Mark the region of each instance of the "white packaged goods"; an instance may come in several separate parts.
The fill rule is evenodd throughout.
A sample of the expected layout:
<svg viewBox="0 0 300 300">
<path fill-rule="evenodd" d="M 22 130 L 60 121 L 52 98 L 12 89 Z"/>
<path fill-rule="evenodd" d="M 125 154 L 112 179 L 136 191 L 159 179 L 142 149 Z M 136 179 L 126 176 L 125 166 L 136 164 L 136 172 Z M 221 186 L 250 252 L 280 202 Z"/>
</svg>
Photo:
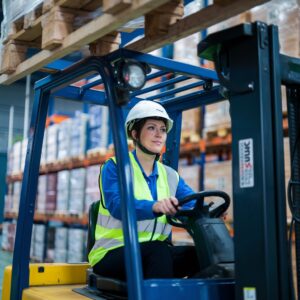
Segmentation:
<svg viewBox="0 0 300 300">
<path fill-rule="evenodd" d="M 76 229 L 70 228 L 68 231 L 68 255 L 67 262 L 71 263 L 82 262 L 84 259 L 85 237 L 86 239 L 85 231 L 82 229 Z"/>
<path fill-rule="evenodd" d="M 68 242 L 68 228 L 64 227 L 59 227 L 55 228 L 55 238 L 54 245 L 55 251 L 58 250 L 62 251 L 66 251 L 67 250 Z"/>
<path fill-rule="evenodd" d="M 21 159 L 22 147 L 22 143 L 20 140 L 13 145 L 13 161 L 12 172 L 13 174 L 17 174 L 20 173 L 21 169 Z"/>
<path fill-rule="evenodd" d="M 108 148 L 109 136 L 109 114 L 108 107 L 105 106 L 93 105 L 89 107 L 89 148 L 90 149 L 99 149 L 97 148 L 104 150 Z"/>
<path fill-rule="evenodd" d="M 71 189 L 69 203 L 69 213 L 75 215 L 82 215 L 82 214 L 84 210 L 84 204 L 85 192 L 84 190 L 76 189 Z"/>
<path fill-rule="evenodd" d="M 33 249 L 33 259 L 37 261 L 44 261 L 45 246 L 46 236 L 45 238 L 46 230 L 46 225 L 42 224 L 34 224 L 34 228 Z"/>
<path fill-rule="evenodd" d="M 71 170 L 70 179 L 70 188 L 69 209 L 69 213 L 73 214 L 80 215 L 83 213 L 84 209 L 85 187 L 86 175 L 86 169 L 84 168 L 77 168 L 79 169 L 75 169 Z"/>
<path fill-rule="evenodd" d="M 1 246 L 3 250 L 9 251 L 13 251 L 14 247 L 15 236 L 16 230 L 16 225 L 15 220 L 11 222 L 3 222 L 3 226 L 2 241 Z"/>
<path fill-rule="evenodd" d="M 65 159 L 69 157 L 70 145 L 70 133 L 72 129 L 72 121 L 69 119 L 67 119 L 59 124 L 58 127 L 58 160 L 60 160 Z"/>
<path fill-rule="evenodd" d="M 58 125 L 56 124 L 49 126 L 47 130 L 47 144 L 46 159 L 46 163 L 50 163 L 56 161 L 57 159 L 58 144 L 57 140 L 58 136 Z"/>
<path fill-rule="evenodd" d="M 19 212 L 19 205 L 20 201 L 21 189 L 22 183 L 19 181 L 17 181 L 13 183 L 13 199 L 12 208 L 12 212 L 17 213 Z"/>
<path fill-rule="evenodd" d="M 40 164 L 42 165 L 46 164 L 47 144 L 47 131 L 48 133 L 47 127 L 44 132 L 43 144 L 42 145 L 41 159 Z"/>
<path fill-rule="evenodd" d="M 8 222 L 3 222 L 2 227 L 2 234 L 1 247 L 4 251 L 5 250 L 8 248 Z"/>
<path fill-rule="evenodd" d="M 37 212 L 41 213 L 45 213 L 46 209 L 47 188 L 47 175 L 40 175 L 38 181 L 38 191 L 37 195 L 36 208 Z"/>
<path fill-rule="evenodd" d="M 66 170 L 62 170 L 64 171 L 59 171 L 57 174 L 57 201 L 56 212 L 58 213 L 67 214 L 68 212 L 68 206 L 70 191 L 70 171 Z"/>
<path fill-rule="evenodd" d="M 76 128 L 76 130 L 72 130 L 71 132 L 70 143 L 70 156 L 73 157 L 80 157 L 84 156 L 86 152 L 87 138 L 87 127 L 88 115 L 81 113 L 77 113 L 75 117 L 75 118 L 72 119 L 72 128 Z"/>
<path fill-rule="evenodd" d="M 13 202 L 13 183 L 11 183 L 7 185 L 7 194 L 5 196 L 5 201 L 4 212 L 7 213 L 12 212 Z"/>
<path fill-rule="evenodd" d="M 26 158 L 27 150 L 28 143 L 28 139 L 24 139 L 22 142 L 22 146 L 21 159 L 21 171 L 23 172 L 24 170 Z"/>
<path fill-rule="evenodd" d="M 89 166 L 86 170 L 86 179 L 85 200 L 85 210 L 84 208 L 85 213 L 88 213 L 89 208 L 92 203 L 100 199 L 99 184 L 98 182 L 99 178 L 100 167 L 99 165 L 95 165 L 93 166 Z"/>
<path fill-rule="evenodd" d="M 7 164 L 7 175 L 11 175 L 13 172 L 13 148 L 12 148 L 8 151 Z"/>
</svg>

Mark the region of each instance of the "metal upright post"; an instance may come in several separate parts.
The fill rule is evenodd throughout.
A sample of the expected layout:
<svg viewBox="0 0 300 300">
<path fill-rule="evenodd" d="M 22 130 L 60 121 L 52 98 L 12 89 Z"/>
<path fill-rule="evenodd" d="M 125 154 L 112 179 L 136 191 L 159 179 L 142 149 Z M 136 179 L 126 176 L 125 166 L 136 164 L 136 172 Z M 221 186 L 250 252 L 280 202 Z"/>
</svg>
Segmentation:
<svg viewBox="0 0 300 300">
<path fill-rule="evenodd" d="M 11 293 L 11 300 L 20 300 L 22 297 L 22 292 L 24 288 L 28 287 L 29 283 L 29 271 L 30 249 L 30 243 L 31 237 L 36 195 L 42 145 L 49 98 L 49 93 L 43 94 L 39 88 L 36 92 L 29 133 L 28 143 L 22 186 L 16 234 L 13 259 Z"/>
<path fill-rule="evenodd" d="M 273 62 L 274 56 L 272 52 L 274 45 L 278 52 L 278 40 L 271 38 L 273 33 L 266 24 L 258 22 L 251 24 L 245 24 L 219 32 L 210 36 L 200 44 L 198 50 L 204 57 L 214 59 L 220 82 L 229 98 L 232 124 L 232 151 L 234 226 L 235 255 L 236 267 L 236 299 L 279 300 L 290 299 L 288 288 L 289 282 L 287 267 L 287 246 L 280 247 L 280 242 L 286 242 L 286 210 L 279 212 L 285 205 L 283 162 L 283 151 L 282 128 L 279 109 L 281 105 L 281 97 L 277 95 L 280 82 L 276 77 L 274 64 L 280 62 Z M 281 139 L 275 136 L 279 134 Z"/>
</svg>

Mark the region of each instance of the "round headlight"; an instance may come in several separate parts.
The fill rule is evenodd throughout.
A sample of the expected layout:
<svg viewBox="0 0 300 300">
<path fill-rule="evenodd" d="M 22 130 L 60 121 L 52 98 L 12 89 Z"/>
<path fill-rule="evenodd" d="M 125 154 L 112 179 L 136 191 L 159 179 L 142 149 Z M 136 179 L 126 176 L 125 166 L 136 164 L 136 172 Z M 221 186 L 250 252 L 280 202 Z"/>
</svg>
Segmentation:
<svg viewBox="0 0 300 300">
<path fill-rule="evenodd" d="M 140 89 L 144 86 L 146 79 L 146 72 L 143 66 L 137 62 L 126 62 L 122 67 L 121 73 L 124 84 L 131 90 L 136 90 Z"/>
</svg>

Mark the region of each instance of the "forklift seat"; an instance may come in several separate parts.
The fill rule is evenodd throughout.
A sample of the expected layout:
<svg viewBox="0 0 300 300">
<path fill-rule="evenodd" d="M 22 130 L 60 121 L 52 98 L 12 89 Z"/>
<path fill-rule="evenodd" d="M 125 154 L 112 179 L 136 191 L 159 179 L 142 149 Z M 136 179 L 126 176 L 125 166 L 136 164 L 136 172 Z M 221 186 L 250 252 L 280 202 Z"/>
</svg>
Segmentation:
<svg viewBox="0 0 300 300">
<path fill-rule="evenodd" d="M 90 205 L 88 217 L 88 226 L 87 245 L 87 256 L 89 252 L 90 252 L 94 245 L 95 241 L 95 232 L 97 221 L 99 209 L 100 201 L 99 199 L 98 201 L 94 202 Z"/>
<path fill-rule="evenodd" d="M 99 291 L 100 295 L 105 295 L 107 294 L 111 296 L 116 295 L 114 296 L 122 297 L 122 299 L 126 299 L 127 295 L 127 286 L 125 282 L 116 279 L 104 277 L 94 273 L 92 268 L 87 270 L 87 279 L 89 288 L 95 290 L 95 289 Z M 95 233 L 98 216 L 99 210 L 100 200 L 92 203 L 89 209 L 88 220 L 88 225 L 87 248 L 87 256 L 93 247 L 95 243 Z"/>
</svg>

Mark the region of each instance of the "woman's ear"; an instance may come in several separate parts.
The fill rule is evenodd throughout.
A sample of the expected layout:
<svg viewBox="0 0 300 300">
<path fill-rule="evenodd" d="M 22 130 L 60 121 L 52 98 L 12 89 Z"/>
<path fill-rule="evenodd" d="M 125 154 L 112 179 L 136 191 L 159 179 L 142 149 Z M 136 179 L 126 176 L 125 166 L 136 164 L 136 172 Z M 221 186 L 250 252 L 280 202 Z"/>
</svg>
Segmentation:
<svg viewBox="0 0 300 300">
<path fill-rule="evenodd" d="M 136 130 L 132 130 L 131 133 L 131 137 L 135 140 L 137 140 L 137 131 Z"/>
</svg>

